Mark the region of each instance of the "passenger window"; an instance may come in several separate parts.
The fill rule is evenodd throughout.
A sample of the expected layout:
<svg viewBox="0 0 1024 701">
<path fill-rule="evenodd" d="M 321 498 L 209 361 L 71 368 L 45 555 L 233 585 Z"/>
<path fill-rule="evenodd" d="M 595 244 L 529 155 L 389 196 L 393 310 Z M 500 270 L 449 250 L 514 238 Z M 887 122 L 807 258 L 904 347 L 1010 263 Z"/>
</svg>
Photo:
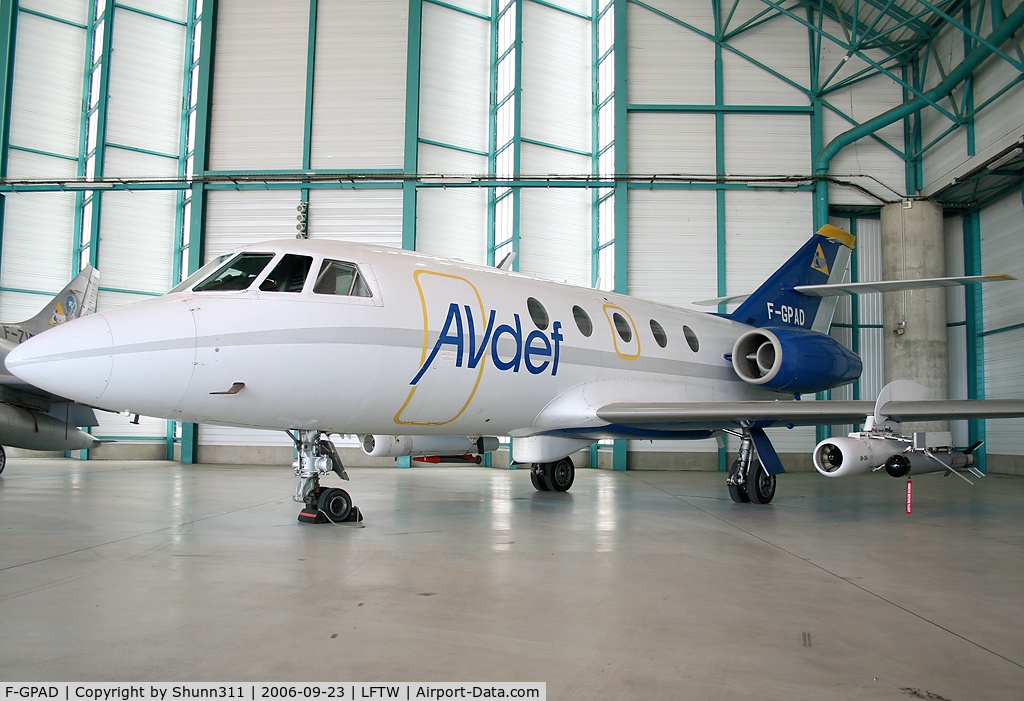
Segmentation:
<svg viewBox="0 0 1024 701">
<path fill-rule="evenodd" d="M 667 344 L 667 335 L 660 323 L 655 320 L 651 319 L 650 322 L 651 331 L 656 341 L 660 347 L 665 348 Z"/>
<path fill-rule="evenodd" d="M 541 330 L 545 330 L 549 322 L 549 318 L 545 308 L 537 299 L 530 297 L 527 302 L 528 309 L 532 319 L 536 325 Z"/>
<path fill-rule="evenodd" d="M 275 256 L 270 253 L 242 253 L 194 288 L 194 291 L 236 291 L 246 289 Z"/>
<path fill-rule="evenodd" d="M 301 292 L 312 263 L 312 257 L 290 254 L 286 254 L 260 285 L 259 290 L 264 291 Z"/>
<path fill-rule="evenodd" d="M 630 325 L 618 312 L 612 314 L 615 327 L 619 335 L 625 343 L 629 343 L 632 338 L 632 331 Z"/>
<path fill-rule="evenodd" d="M 592 321 L 586 311 L 579 306 L 574 306 L 572 311 L 576 323 L 581 333 L 585 337 L 590 337 L 592 333 L 593 329 Z"/>
<path fill-rule="evenodd" d="M 324 259 L 319 274 L 313 288 L 313 292 L 318 294 L 372 297 L 371 292 L 354 264 L 350 263 Z"/>
<path fill-rule="evenodd" d="M 697 336 L 690 327 L 684 325 L 683 330 L 684 336 L 689 346 L 693 352 L 697 352 L 699 349 L 699 342 Z"/>
</svg>

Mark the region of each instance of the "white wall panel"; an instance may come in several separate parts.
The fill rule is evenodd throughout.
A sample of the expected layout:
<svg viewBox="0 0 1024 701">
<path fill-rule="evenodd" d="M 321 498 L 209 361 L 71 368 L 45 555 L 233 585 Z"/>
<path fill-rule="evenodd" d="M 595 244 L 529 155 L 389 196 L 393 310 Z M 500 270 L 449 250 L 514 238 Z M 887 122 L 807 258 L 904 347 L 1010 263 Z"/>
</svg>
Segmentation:
<svg viewBox="0 0 1024 701">
<path fill-rule="evenodd" d="M 640 174 L 661 174 L 674 173 L 697 174 L 714 174 L 716 170 L 715 135 L 715 119 L 713 115 L 704 114 L 652 113 L 635 113 L 628 116 L 629 160 L 629 172 Z"/>
<path fill-rule="evenodd" d="M 207 198 L 205 246 L 205 261 L 209 260 L 247 244 L 274 239 L 295 238 L 296 208 L 300 200 L 300 191 L 234 190 L 208 192 Z"/>
<path fill-rule="evenodd" d="M 523 273 L 550 280 L 589 287 L 591 278 L 591 220 L 592 196 L 589 191 L 564 189 L 527 189 L 522 190 L 520 203 L 521 213 L 519 260 L 518 269 Z"/>
<path fill-rule="evenodd" d="M 729 42 L 736 49 L 767 66 L 791 81 L 805 87 L 809 85 L 808 37 L 806 28 L 796 22 L 776 20 L 741 33 Z M 809 105 L 809 98 L 804 92 L 728 49 L 722 56 L 725 102 L 729 104 L 758 105 Z"/>
<path fill-rule="evenodd" d="M 905 163 L 900 156 L 869 135 L 845 147 L 831 160 L 829 173 L 852 181 L 887 200 L 895 199 L 897 193 L 906 194 Z M 901 87 L 887 77 L 879 76 L 827 95 L 829 103 L 861 124 L 903 102 Z M 847 187 L 832 185 L 829 194 L 830 202 L 837 204 L 880 204 L 879 200 Z M 838 135 L 852 129 L 855 125 L 827 107 L 823 111 L 823 124 L 824 142 L 828 143 Z M 877 131 L 876 135 L 897 150 L 902 151 L 904 146 L 903 122 L 899 121 Z M 861 175 L 869 175 L 873 178 L 857 178 Z"/>
<path fill-rule="evenodd" d="M 1024 280 L 1024 210 L 1020 193 L 1014 192 L 981 211 L 980 218 L 982 262 L 981 274 L 1006 273 Z M 984 329 L 989 330 L 1024 322 L 1024 313 L 1022 313 L 1020 283 L 992 284 L 983 286 Z"/>
<path fill-rule="evenodd" d="M 19 0 L 18 6 L 25 9 L 32 10 L 71 21 L 80 24 L 86 24 L 88 20 L 89 0 Z"/>
<path fill-rule="evenodd" d="M 284 431 L 277 431 L 218 426 L 202 423 L 199 427 L 199 445 L 235 446 L 280 446 L 293 447 L 293 442 Z M 335 441 L 336 447 L 339 442 Z"/>
<path fill-rule="evenodd" d="M 421 188 L 417 195 L 416 251 L 434 255 L 457 258 L 469 263 L 483 265 L 487 264 L 487 234 L 488 190 L 481 188 Z"/>
<path fill-rule="evenodd" d="M 588 21 L 538 4 L 527 2 L 523 8 L 522 85 L 521 95 L 522 137 L 587 152 L 591 149 L 592 82 L 591 73 L 591 26 Z"/>
<path fill-rule="evenodd" d="M 86 34 L 85 30 L 23 12 L 18 17 L 14 70 L 10 136 L 10 144 L 73 157 L 78 153 L 81 116 Z"/>
<path fill-rule="evenodd" d="M 384 189 L 378 190 L 360 189 L 356 190 L 310 190 L 308 228 L 309 238 L 340 240 L 402 248 L 402 189 Z"/>
<path fill-rule="evenodd" d="M 715 23 L 712 3 L 694 2 L 690 0 L 653 0 L 645 4 L 672 18 L 686 23 L 708 34 L 715 34 Z M 634 20 L 633 15 L 628 15 L 628 21 L 632 30 Z M 630 35 L 630 44 L 634 37 Z M 674 22 L 675 26 L 681 26 Z M 637 9 L 643 9 L 638 6 Z"/>
<path fill-rule="evenodd" d="M 627 7 L 628 34 L 628 100 L 634 104 L 715 104 L 714 68 L 715 50 L 713 42 L 647 9 L 631 3 Z M 649 3 L 668 14 L 698 26 L 702 24 L 713 26 L 711 3 L 686 1 L 680 2 L 661 2 Z"/>
<path fill-rule="evenodd" d="M 485 15 L 490 15 L 491 9 L 491 0 L 445 0 L 446 4 L 480 14 Z"/>
<path fill-rule="evenodd" d="M 1005 136 L 1013 134 L 1019 137 L 1024 131 L 1024 110 L 1020 109 L 1024 101 L 1024 84 L 1018 84 L 978 114 L 975 120 L 975 134 L 976 150 L 979 152 Z M 991 58 L 974 72 L 974 104 L 980 105 L 1020 75 L 1018 70 L 1001 58 Z M 1014 56 L 1015 52 L 1012 43 L 1008 41 L 1001 47 L 1009 56 Z M 1017 34 L 1019 43 L 1020 31 Z"/>
<path fill-rule="evenodd" d="M 297 169 L 302 167 L 309 3 L 282 3 L 275 0 L 221 0 L 218 5 L 216 48 L 214 67 L 210 138 L 210 170 L 254 170 Z M 320 12 L 328 12 L 326 5 Z"/>
<path fill-rule="evenodd" d="M 860 345 L 860 354 L 863 364 L 863 369 L 860 381 L 860 394 L 863 399 L 876 399 L 884 385 L 884 339 L 885 330 L 881 328 L 862 328 L 861 332 Z"/>
<path fill-rule="evenodd" d="M 119 178 L 155 177 L 173 179 L 178 177 L 178 160 L 135 151 L 107 146 L 105 152 L 104 173 L 106 177 Z"/>
<path fill-rule="evenodd" d="M 11 288 L 39 291 L 57 294 L 71 278 L 75 195 L 70 193 L 20 193 L 5 196 L 3 248 L 0 260 L 0 285 Z M 49 301 L 46 296 L 0 291 L 0 317 L 4 321 L 21 321 L 34 315 Z"/>
<path fill-rule="evenodd" d="M 47 156 L 40 154 L 12 149 L 8 156 L 8 179 L 75 179 L 77 172 L 77 161 Z M 15 198 L 19 197 L 21 193 L 11 193 L 8 197 L 8 202 Z"/>
<path fill-rule="evenodd" d="M 725 116 L 724 126 L 725 140 L 725 162 L 726 172 L 731 175 L 782 175 L 805 174 L 812 172 L 810 145 L 810 120 L 808 116 L 771 114 L 767 115 L 751 115 L 731 114 Z"/>
<path fill-rule="evenodd" d="M 109 92 L 107 142 L 151 150 L 171 155 L 178 154 L 183 101 L 182 97 L 186 27 L 127 10 L 119 8 L 115 10 Z"/>
<path fill-rule="evenodd" d="M 523 143 L 521 149 L 521 163 L 520 172 L 525 175 L 545 175 L 556 174 L 585 176 L 591 173 L 593 167 L 591 157 L 528 143 Z"/>
<path fill-rule="evenodd" d="M 138 191 L 134 192 L 106 192 L 102 194 L 101 220 L 100 224 L 102 235 L 98 250 L 98 268 L 101 272 L 103 286 L 127 290 L 163 293 L 172 287 L 172 270 L 174 253 L 176 192 Z M 98 297 L 103 298 L 107 293 L 101 289 Z"/>
<path fill-rule="evenodd" d="M 881 241 L 881 224 L 880 219 L 858 219 L 856 250 L 858 269 L 857 282 L 872 282 L 882 280 Z M 861 324 L 882 324 L 882 293 L 870 293 L 858 295 L 858 300 L 860 319 Z"/>
<path fill-rule="evenodd" d="M 311 164 L 315 169 L 402 169 L 404 164 L 405 96 L 407 65 L 408 1 L 404 0 L 364 0 L 360 2 L 332 2 L 319 4 L 317 12 L 317 41 L 315 61 Z M 302 39 L 299 46 L 305 53 L 306 41 Z M 301 115 L 298 122 L 301 136 Z M 304 91 L 304 75 L 301 82 Z"/>
<path fill-rule="evenodd" d="M 423 3 L 419 131 L 422 138 L 485 152 L 488 146 L 489 71 L 490 26 L 487 21 L 429 3 Z"/>
<path fill-rule="evenodd" d="M 628 282 L 630 295 L 693 310 L 700 310 L 690 304 L 694 300 L 717 297 L 717 230 L 716 195 L 713 191 L 691 190 L 649 190 L 631 189 L 629 193 Z"/>
<path fill-rule="evenodd" d="M 147 443 L 164 442 L 167 431 L 167 421 L 162 419 L 140 416 L 138 425 L 132 423 L 134 417 L 102 411 L 96 411 L 95 415 L 99 425 L 92 429 L 92 435 L 98 438 L 116 439 L 121 438 L 134 439 L 133 443 Z"/>
<path fill-rule="evenodd" d="M 982 264 L 982 273 L 999 272 L 1024 277 L 1024 210 L 1019 193 L 1013 193 L 981 211 L 980 219 Z M 984 338 L 985 397 L 990 398 L 1018 398 L 1024 395 L 1024 374 L 1020 370 L 1024 363 L 1024 329 L 1016 329 L 989 335 Z M 984 328 L 990 331 L 1022 322 L 1020 297 L 1014 285 L 993 284 L 983 287 Z M 1024 455 L 1024 419 L 987 421 L 987 450 L 989 454 Z"/>
<path fill-rule="evenodd" d="M 727 191 L 726 199 L 726 294 L 741 294 L 753 292 L 813 234 L 812 195 L 806 192 Z"/>
<path fill-rule="evenodd" d="M 134 8 L 168 18 L 183 22 L 187 19 L 188 0 L 117 0 L 118 5 Z"/>
<path fill-rule="evenodd" d="M 431 144 L 419 144 L 418 171 L 422 174 L 473 175 L 486 175 L 488 171 L 488 157 L 462 151 L 435 146 Z"/>
</svg>

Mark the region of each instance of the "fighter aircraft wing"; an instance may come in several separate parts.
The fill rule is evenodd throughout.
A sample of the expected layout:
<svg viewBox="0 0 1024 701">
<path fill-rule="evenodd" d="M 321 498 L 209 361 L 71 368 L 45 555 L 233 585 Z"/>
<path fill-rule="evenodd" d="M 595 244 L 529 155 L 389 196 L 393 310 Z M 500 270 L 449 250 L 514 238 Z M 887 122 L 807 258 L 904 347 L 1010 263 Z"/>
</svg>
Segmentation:
<svg viewBox="0 0 1024 701">
<path fill-rule="evenodd" d="M 597 410 L 597 418 L 616 424 L 677 424 L 689 426 L 726 425 L 834 425 L 863 422 L 865 417 L 876 413 L 876 402 L 868 400 L 845 400 L 801 401 L 774 401 L 679 402 L 675 403 L 615 403 L 606 405 Z M 896 423 L 917 421 L 989 418 L 1008 418 L 1024 416 L 1024 400 L 931 400 L 891 401 L 881 404 L 877 413 Z"/>
</svg>

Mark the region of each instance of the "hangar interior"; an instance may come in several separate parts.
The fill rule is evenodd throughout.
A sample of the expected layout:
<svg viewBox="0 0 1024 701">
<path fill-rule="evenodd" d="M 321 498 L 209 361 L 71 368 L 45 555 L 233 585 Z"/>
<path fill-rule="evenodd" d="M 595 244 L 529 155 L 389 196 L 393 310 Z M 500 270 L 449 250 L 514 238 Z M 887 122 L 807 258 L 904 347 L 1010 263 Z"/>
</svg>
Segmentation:
<svg viewBox="0 0 1024 701">
<path fill-rule="evenodd" d="M 279 2 L 264 0 L 7 0 L 0 16 L 4 86 L 0 133 L 0 319 L 9 322 L 29 317 L 87 263 L 101 270 L 100 311 L 161 294 L 205 262 L 244 243 L 296 236 L 369 242 L 492 265 L 514 250 L 514 269 L 538 277 L 619 292 L 674 305 L 751 291 L 821 225 L 830 221 L 859 237 L 850 275 L 858 282 L 908 275 L 909 245 L 940 252 L 937 275 L 1008 273 L 1024 278 L 1022 179 L 1024 124 L 1021 36 L 1024 9 L 1018 0 L 405 0 Z M 886 381 L 937 368 L 947 384 L 933 389 L 952 398 L 1024 397 L 1022 304 L 1016 286 L 956 289 L 903 312 L 903 321 L 936 320 L 942 338 L 908 368 L 886 359 L 896 329 L 878 293 L 841 301 L 831 333 L 865 360 L 861 380 L 821 397 L 873 399 Z M 93 435 L 117 441 L 80 454 L 84 458 L 167 458 L 189 463 L 289 463 L 293 445 L 284 434 L 100 413 Z M 730 448 L 707 442 L 610 441 L 576 457 L 577 464 L 640 468 L 724 469 Z M 983 439 L 989 470 L 1024 472 L 1024 433 L 1021 420 L 954 422 L 957 444 Z M 815 440 L 848 427 L 770 429 L 788 466 L 806 469 Z M 348 435 L 339 444 L 350 464 L 370 464 Z M 903 246 L 903 255 L 882 256 L 886 240 Z M 911 223 L 917 212 L 931 209 L 930 224 Z"/>
</svg>

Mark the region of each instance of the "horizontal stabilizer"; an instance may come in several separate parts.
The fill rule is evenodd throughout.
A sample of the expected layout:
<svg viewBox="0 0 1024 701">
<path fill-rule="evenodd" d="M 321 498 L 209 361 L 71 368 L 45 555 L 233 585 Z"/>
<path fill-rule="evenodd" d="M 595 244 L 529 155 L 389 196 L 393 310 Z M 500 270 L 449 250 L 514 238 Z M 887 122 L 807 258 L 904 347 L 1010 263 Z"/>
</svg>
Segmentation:
<svg viewBox="0 0 1024 701">
<path fill-rule="evenodd" d="M 825 297 L 896 291 L 925 289 L 943 287 L 952 287 L 970 284 L 1017 280 L 1014 276 L 1003 274 L 987 275 L 883 281 L 794 286 L 791 290 L 809 297 Z M 691 302 L 699 306 L 713 306 L 746 299 L 750 294 L 741 294 Z"/>
<path fill-rule="evenodd" d="M 945 287 L 953 287 L 962 285 L 1011 280 L 1017 280 L 1013 276 L 1002 274 L 1000 275 L 986 275 L 954 277 L 850 283 L 796 286 L 792 289 L 801 294 L 816 297 L 840 296 L 866 293 L 887 292 Z"/>
</svg>

